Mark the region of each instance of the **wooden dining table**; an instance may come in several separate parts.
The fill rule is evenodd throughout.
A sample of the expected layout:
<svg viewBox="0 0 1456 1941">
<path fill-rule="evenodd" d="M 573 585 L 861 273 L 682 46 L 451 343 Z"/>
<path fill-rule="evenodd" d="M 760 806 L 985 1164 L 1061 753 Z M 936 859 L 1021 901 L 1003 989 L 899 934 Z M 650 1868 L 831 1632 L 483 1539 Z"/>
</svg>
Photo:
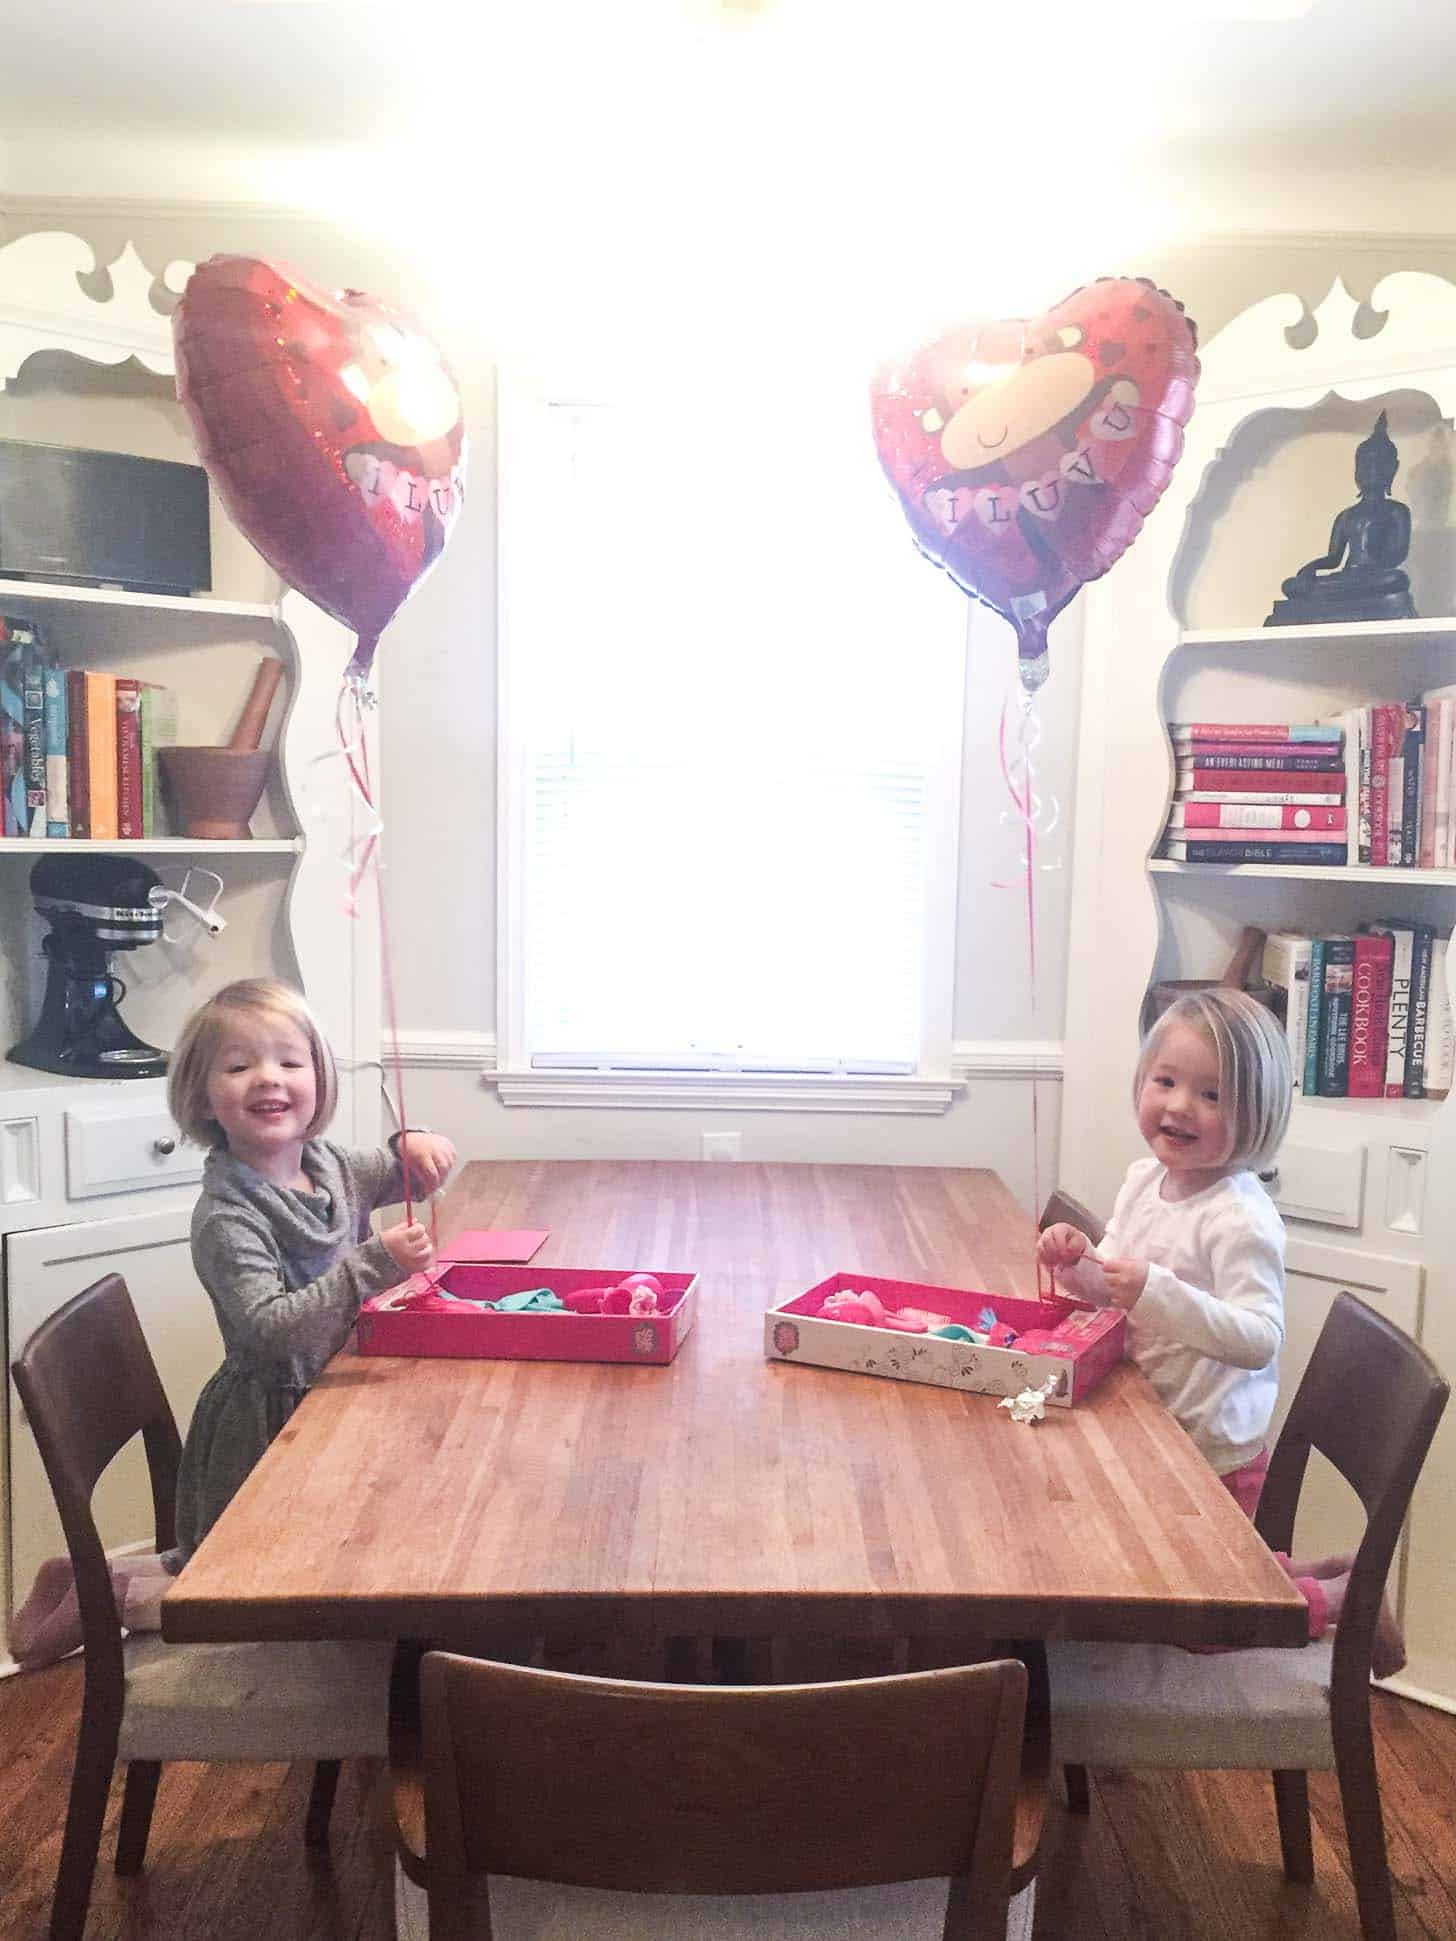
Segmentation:
<svg viewBox="0 0 1456 1941">
<path fill-rule="evenodd" d="M 548 1285 L 552 1266 L 697 1273 L 698 1320 L 668 1366 L 361 1357 L 350 1343 L 334 1357 L 164 1599 L 163 1633 L 174 1640 L 430 1639 L 468 1643 L 487 1619 L 532 1631 L 625 1636 L 1082 1638 L 1235 1646 L 1303 1643 L 1307 1608 L 1288 1578 L 1134 1365 L 1122 1363 L 1081 1403 L 1020 1424 L 990 1396 L 764 1359 L 764 1311 L 836 1271 L 1035 1298 L 1034 1224 L 993 1172 L 976 1169 L 638 1161 L 469 1163 L 450 1194 L 440 1230 L 549 1228 L 533 1264 Z"/>
</svg>

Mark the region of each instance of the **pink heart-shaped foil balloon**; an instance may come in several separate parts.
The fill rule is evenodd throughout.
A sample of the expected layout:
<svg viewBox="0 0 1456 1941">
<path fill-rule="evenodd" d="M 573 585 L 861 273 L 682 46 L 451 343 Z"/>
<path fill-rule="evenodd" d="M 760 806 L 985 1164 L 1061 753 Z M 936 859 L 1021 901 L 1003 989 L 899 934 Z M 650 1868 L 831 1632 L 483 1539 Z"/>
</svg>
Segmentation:
<svg viewBox="0 0 1456 1941">
<path fill-rule="evenodd" d="M 971 595 L 1001 613 L 1016 630 L 1023 683 L 1033 689 L 1046 677 L 1046 627 L 1083 585 L 1107 572 L 1129 546 L 1166 487 L 1181 451 L 1198 375 L 1195 328 L 1176 301 L 1143 278 L 1106 279 L 1085 286 L 1037 319 L 984 321 L 954 330 L 878 376 L 871 392 L 876 448 L 921 550 Z"/>
<path fill-rule="evenodd" d="M 465 438 L 459 390 L 440 353 L 412 318 L 357 291 L 330 292 L 264 260 L 218 255 L 194 270 L 173 319 L 178 395 L 190 421 L 203 464 L 234 521 L 281 576 L 360 636 L 353 666 L 366 675 L 379 634 L 443 550 L 463 504 Z"/>
</svg>

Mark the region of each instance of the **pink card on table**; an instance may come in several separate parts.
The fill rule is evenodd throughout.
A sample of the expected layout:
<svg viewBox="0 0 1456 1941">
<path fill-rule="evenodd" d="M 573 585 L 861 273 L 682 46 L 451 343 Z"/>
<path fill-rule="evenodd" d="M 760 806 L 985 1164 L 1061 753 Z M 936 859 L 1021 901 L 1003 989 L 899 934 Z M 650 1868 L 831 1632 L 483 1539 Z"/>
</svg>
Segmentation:
<svg viewBox="0 0 1456 1941">
<path fill-rule="evenodd" d="M 549 1235 L 549 1230 L 467 1230 L 456 1235 L 441 1248 L 441 1259 L 464 1262 L 523 1263 L 531 1259 Z"/>
</svg>

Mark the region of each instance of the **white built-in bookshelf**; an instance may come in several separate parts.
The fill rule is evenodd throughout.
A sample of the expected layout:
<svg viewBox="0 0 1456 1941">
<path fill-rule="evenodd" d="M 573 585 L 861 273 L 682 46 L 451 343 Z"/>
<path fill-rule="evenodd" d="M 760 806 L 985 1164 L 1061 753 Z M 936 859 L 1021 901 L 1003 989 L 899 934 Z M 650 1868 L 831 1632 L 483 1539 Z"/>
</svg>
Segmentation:
<svg viewBox="0 0 1456 1941">
<path fill-rule="evenodd" d="M 38 946 L 45 927 L 30 907 L 29 871 L 40 856 L 112 853 L 142 858 L 173 888 L 194 863 L 223 878 L 218 909 L 228 928 L 216 939 L 169 917 L 167 940 L 118 957 L 115 968 L 130 986 L 124 1014 L 143 1038 L 169 1045 L 194 1003 L 231 977 L 273 972 L 303 985 L 349 1072 L 341 1134 L 365 1140 L 377 1128 L 378 970 L 371 883 L 363 884 L 360 917 L 346 911 L 351 872 L 370 820 L 354 797 L 337 744 L 334 704 L 353 643 L 342 625 L 278 582 L 213 500 L 211 525 L 215 592 L 183 596 L 4 577 L 0 567 L 0 612 L 34 622 L 57 665 L 131 676 L 169 688 L 176 698 L 179 744 L 224 745 L 236 724 L 261 659 L 280 659 L 285 673 L 264 738 L 276 758 L 246 841 L 186 838 L 167 819 L 151 838 L 117 841 L 0 837 L 0 1051 L 30 1027 L 43 978 Z M 86 294 L 95 255 L 80 237 L 43 231 L 0 247 L 0 437 L 128 451 L 196 463 L 196 454 L 174 395 L 171 320 L 154 302 L 158 289 L 179 293 L 192 266 L 173 263 L 157 278 L 128 246 L 108 267 L 110 290 L 98 299 Z"/>
<path fill-rule="evenodd" d="M 1127 1101 L 1143 995 L 1152 980 L 1219 977 L 1245 926 L 1329 937 L 1395 916 L 1449 931 L 1456 922 L 1456 869 L 1181 862 L 1157 855 L 1176 782 L 1169 722 L 1327 722 L 1348 709 L 1410 701 L 1456 677 L 1456 287 L 1431 275 L 1388 276 L 1361 306 L 1337 283 L 1311 319 L 1295 296 L 1273 297 L 1245 312 L 1205 347 L 1196 409 L 1173 483 L 1125 558 L 1085 595 L 1083 677 L 1059 1183 L 1104 1215 L 1139 1142 Z M 1419 1338 L 1451 1373 L 1456 1356 L 1456 1100 L 1308 1097 L 1298 1098 L 1272 1190 L 1286 1217 L 1290 1271 L 1280 1408 L 1296 1383 L 1331 1299 L 1348 1288 Z M 1392 491 L 1412 508 L 1411 587 L 1422 619 L 1276 628 L 1262 625 L 1287 575 L 1325 552 L 1334 514 L 1354 500 L 1353 452 L 1384 407 L 1402 462 Z M 1441 1501 L 1456 1485 L 1456 1423 L 1442 1429 L 1418 1498 L 1399 1585 L 1412 1649 L 1407 1688 L 1456 1707 L 1456 1567 Z M 1349 1547 L 1348 1506 L 1316 1488 L 1300 1533 L 1302 1547 Z"/>
</svg>

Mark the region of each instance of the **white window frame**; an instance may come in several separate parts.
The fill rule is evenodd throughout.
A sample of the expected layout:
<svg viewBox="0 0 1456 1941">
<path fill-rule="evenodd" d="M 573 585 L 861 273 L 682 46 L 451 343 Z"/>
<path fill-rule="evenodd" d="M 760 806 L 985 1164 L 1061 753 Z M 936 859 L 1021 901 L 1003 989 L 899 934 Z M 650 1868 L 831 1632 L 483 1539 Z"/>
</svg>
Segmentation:
<svg viewBox="0 0 1456 1941">
<path fill-rule="evenodd" d="M 533 1069 L 525 1039 L 524 971 L 527 760 L 513 708 L 513 571 L 517 533 L 541 516 L 539 499 L 523 486 L 515 455 L 530 448 L 532 416 L 552 406 L 600 402 L 602 386 L 550 381 L 522 367 L 503 365 L 497 370 L 497 1001 L 495 1066 L 485 1074 L 504 1105 L 710 1110 L 731 1109 L 936 1115 L 946 1112 L 965 1081 L 952 1075 L 952 1056 L 967 625 L 965 597 L 946 580 L 944 684 L 934 716 L 938 733 L 929 780 L 930 810 L 925 827 L 927 902 L 918 1070 L 911 1074 L 601 1068 Z M 886 519 L 899 516 L 886 487 Z M 929 564 L 912 559 L 914 569 L 931 575 Z"/>
</svg>

